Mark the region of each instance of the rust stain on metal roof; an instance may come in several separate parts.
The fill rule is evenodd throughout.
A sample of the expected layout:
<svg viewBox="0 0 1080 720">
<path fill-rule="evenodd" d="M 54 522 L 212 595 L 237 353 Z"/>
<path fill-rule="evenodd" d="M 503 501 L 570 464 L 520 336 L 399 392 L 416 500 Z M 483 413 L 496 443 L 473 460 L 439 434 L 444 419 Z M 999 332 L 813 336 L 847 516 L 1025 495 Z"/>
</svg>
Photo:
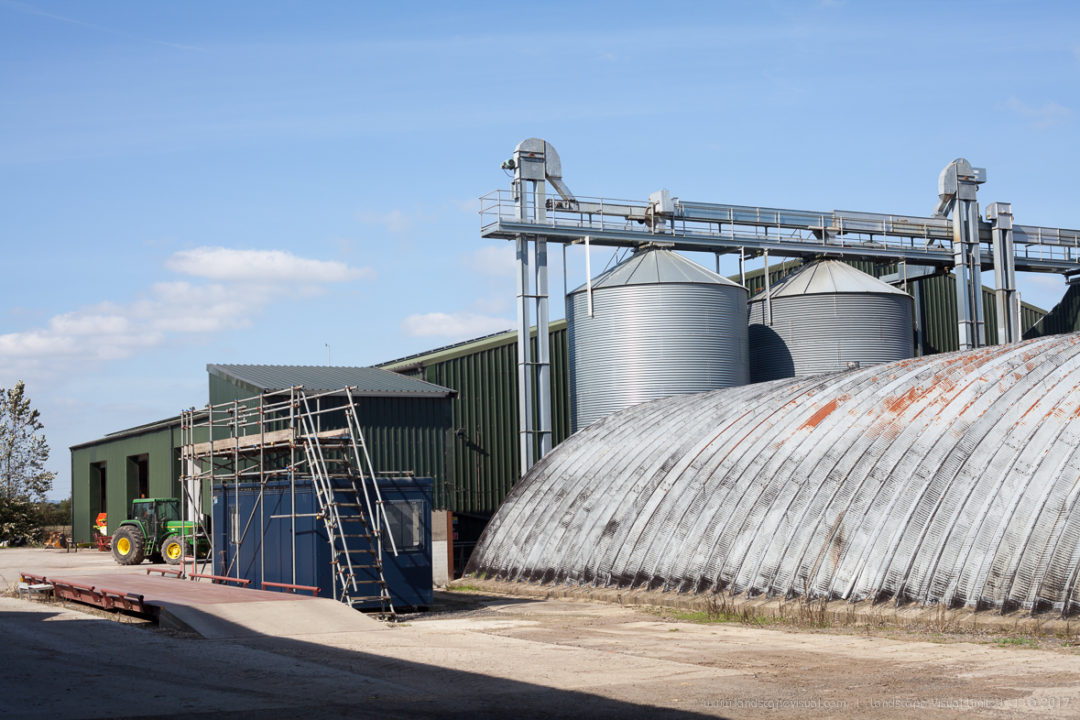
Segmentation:
<svg viewBox="0 0 1080 720">
<path fill-rule="evenodd" d="M 816 411 L 809 419 L 800 426 L 799 430 L 815 427 L 836 409 L 839 403 L 839 398 L 834 398 Z"/>
<path fill-rule="evenodd" d="M 895 414 L 899 414 L 918 398 L 922 396 L 922 389 L 918 386 L 913 386 L 898 396 L 894 396 L 887 398 L 883 401 L 883 407 L 889 412 Z"/>
</svg>

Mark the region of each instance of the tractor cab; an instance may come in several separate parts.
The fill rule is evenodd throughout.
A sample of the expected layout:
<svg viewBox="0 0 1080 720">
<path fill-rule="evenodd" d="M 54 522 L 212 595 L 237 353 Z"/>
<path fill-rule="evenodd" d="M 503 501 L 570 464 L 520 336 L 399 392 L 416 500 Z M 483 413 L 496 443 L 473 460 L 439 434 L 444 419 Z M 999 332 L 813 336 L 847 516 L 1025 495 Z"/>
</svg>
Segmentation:
<svg viewBox="0 0 1080 720">
<path fill-rule="evenodd" d="M 148 537 L 161 537 L 168 521 L 180 521 L 179 502 L 176 498 L 159 499 L 136 499 L 132 501 L 131 520 L 137 521 L 141 523 L 144 533 Z"/>
</svg>

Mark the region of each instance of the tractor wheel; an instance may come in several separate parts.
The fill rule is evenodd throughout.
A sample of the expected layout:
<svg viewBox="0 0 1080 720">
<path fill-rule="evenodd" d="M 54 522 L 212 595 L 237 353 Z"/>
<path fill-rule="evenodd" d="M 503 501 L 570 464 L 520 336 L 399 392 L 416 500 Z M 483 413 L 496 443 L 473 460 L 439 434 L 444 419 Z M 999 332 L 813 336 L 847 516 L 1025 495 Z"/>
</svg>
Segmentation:
<svg viewBox="0 0 1080 720">
<path fill-rule="evenodd" d="M 164 541 L 161 546 L 161 556 L 167 564 L 176 565 L 180 563 L 183 557 L 183 544 L 179 536 L 175 535 L 170 535 Z"/>
<path fill-rule="evenodd" d="M 112 539 L 112 553 L 116 562 L 122 565 L 136 565 L 142 563 L 145 558 L 145 540 L 139 528 L 131 525 L 124 525 L 114 535 Z"/>
</svg>

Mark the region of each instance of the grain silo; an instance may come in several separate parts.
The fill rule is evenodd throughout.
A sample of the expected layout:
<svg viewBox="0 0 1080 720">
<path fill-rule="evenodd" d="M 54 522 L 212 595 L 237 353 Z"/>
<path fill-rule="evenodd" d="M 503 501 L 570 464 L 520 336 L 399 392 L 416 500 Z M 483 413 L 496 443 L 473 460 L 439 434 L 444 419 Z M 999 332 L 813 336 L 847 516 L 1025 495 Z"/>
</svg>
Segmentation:
<svg viewBox="0 0 1080 720">
<path fill-rule="evenodd" d="M 826 260 L 807 265 L 788 276 L 769 291 L 760 293 L 749 302 L 749 326 L 750 380 L 755 382 L 845 370 L 854 364 L 869 365 L 914 357 L 913 326 L 913 300 L 908 294 L 840 261 Z"/>
<path fill-rule="evenodd" d="M 636 252 L 622 263 L 568 294 L 566 303 L 569 337 L 571 428 L 574 432 L 617 410 L 656 398 L 746 384 L 749 380 L 746 318 L 747 289 L 667 249 L 649 249 Z"/>
</svg>

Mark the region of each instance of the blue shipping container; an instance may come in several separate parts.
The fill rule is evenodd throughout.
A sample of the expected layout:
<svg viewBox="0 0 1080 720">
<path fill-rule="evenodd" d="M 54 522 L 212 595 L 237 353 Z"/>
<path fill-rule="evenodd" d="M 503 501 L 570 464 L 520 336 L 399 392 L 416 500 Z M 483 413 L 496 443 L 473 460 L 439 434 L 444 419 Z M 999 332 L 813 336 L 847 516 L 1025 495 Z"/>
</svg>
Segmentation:
<svg viewBox="0 0 1080 720">
<path fill-rule="evenodd" d="M 214 574 L 249 579 L 252 587 L 261 587 L 263 581 L 317 586 L 324 597 L 334 597 L 334 579 L 331 566 L 331 550 L 322 520 L 315 516 L 318 509 L 313 486 L 309 479 L 295 483 L 295 577 L 293 559 L 294 545 L 290 512 L 294 494 L 288 481 L 266 482 L 260 494 L 260 484 L 215 485 L 213 496 Z M 399 552 L 395 557 L 385 539 L 383 550 L 383 573 L 396 609 L 427 607 L 433 601 L 431 535 L 432 479 L 404 477 L 377 479 L 389 523 L 389 529 Z M 365 538 L 348 538 L 349 546 L 353 551 L 366 549 L 370 541 Z M 358 582 L 377 578 L 375 569 L 357 569 Z M 361 584 L 361 595 L 376 595 L 373 584 Z M 365 554 L 353 553 L 353 564 L 364 564 Z M 357 607 L 379 608 L 378 602 L 371 602 Z"/>
</svg>

